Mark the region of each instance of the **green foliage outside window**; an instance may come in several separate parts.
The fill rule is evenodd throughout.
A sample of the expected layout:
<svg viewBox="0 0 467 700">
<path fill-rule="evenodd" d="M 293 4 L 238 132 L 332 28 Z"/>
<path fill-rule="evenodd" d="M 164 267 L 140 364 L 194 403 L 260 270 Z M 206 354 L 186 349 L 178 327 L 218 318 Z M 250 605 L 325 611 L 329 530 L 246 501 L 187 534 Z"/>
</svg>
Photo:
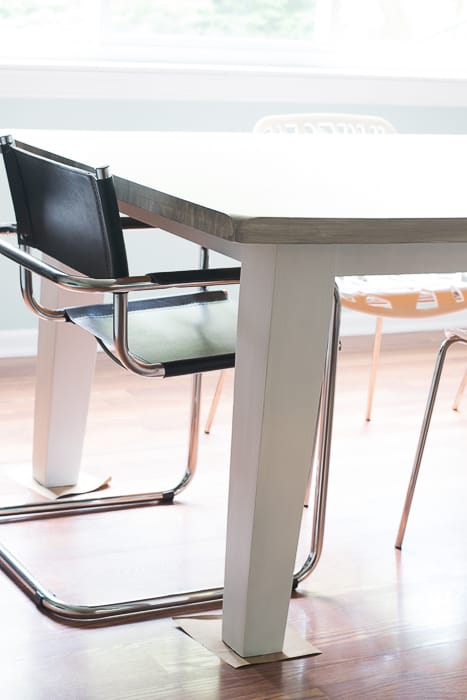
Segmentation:
<svg viewBox="0 0 467 700">
<path fill-rule="evenodd" d="M 205 35 L 244 38 L 278 38 L 305 39 L 310 37 L 313 25 L 313 14 L 314 0 L 176 0 L 134 0 L 130 3 L 125 0 L 108 0 L 107 6 L 111 14 L 113 28 L 124 30 L 129 24 L 134 30 L 144 33 Z"/>
<path fill-rule="evenodd" d="M 50 24 L 72 27 L 79 17 L 81 24 L 89 12 L 99 10 L 101 28 L 107 34 L 111 31 L 122 33 L 146 35 L 178 35 L 240 38 L 309 39 L 312 31 L 315 0 L 99 0 L 92 3 L 76 0 L 12 0 L 0 6 L 0 19 L 7 20 L 16 27 Z"/>
</svg>

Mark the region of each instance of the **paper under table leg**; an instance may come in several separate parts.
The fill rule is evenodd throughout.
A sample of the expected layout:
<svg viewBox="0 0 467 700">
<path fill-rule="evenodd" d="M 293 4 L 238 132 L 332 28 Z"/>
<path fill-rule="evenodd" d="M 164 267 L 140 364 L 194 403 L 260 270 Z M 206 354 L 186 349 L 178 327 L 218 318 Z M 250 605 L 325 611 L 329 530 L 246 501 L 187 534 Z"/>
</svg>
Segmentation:
<svg viewBox="0 0 467 700">
<path fill-rule="evenodd" d="M 35 406 L 33 451 L 33 477 L 43 485 L 49 487 L 75 484 L 78 480 L 87 415 L 91 383 L 94 371 L 96 354 L 96 340 L 70 323 L 59 323 L 40 321 Z M 41 295 L 43 304 L 55 307 L 100 302 L 96 295 L 78 295 L 44 283 Z"/>
<path fill-rule="evenodd" d="M 278 652 L 282 647 L 292 587 L 292 578 L 310 462 L 312 453 L 333 295 L 334 261 L 332 250 L 324 246 L 251 246 L 242 259 L 242 274 L 236 366 L 223 619 L 223 640 L 243 657 Z"/>
</svg>

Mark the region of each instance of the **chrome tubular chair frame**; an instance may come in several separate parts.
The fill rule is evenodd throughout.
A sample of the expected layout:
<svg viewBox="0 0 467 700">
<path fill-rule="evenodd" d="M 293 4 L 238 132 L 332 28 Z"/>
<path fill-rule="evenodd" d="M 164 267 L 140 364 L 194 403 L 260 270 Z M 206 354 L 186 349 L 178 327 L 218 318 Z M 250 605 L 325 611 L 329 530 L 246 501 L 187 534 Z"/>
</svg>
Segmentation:
<svg viewBox="0 0 467 700">
<path fill-rule="evenodd" d="M 67 497 L 61 497 L 49 502 L 34 502 L 0 507 L 0 523 L 5 522 L 52 517 L 58 517 L 66 515 L 81 514 L 132 507 L 156 505 L 160 503 L 171 503 L 178 494 L 183 491 L 193 478 L 196 471 L 199 440 L 199 424 L 202 378 L 200 374 L 193 375 L 191 411 L 188 452 L 186 469 L 182 477 L 174 487 L 161 491 L 152 491 L 116 496 L 95 496 L 87 498 Z"/>
<path fill-rule="evenodd" d="M 220 605 L 222 601 L 223 588 L 215 588 L 191 591 L 150 598 L 125 601 L 99 605 L 84 605 L 69 603 L 60 599 L 38 581 L 16 557 L 0 544 L 0 566 L 10 577 L 32 600 L 41 612 L 63 622 L 82 624 L 95 624 L 101 622 L 118 622 L 133 621 L 146 618 L 151 615 L 164 614 L 183 609 L 189 609 L 209 605 Z M 323 546 L 329 473 L 337 356 L 339 346 L 340 306 L 339 293 L 336 285 L 334 292 L 334 300 L 321 396 L 314 495 L 314 507 L 311 538 L 311 550 L 304 563 L 293 576 L 292 591 L 317 567 Z M 25 515 L 16 515 L 14 519 L 41 517 L 41 513 L 35 514 L 30 512 Z M 68 509 L 61 513 L 58 508 L 54 515 L 70 514 Z M 86 505 L 83 503 L 81 512 L 86 512 Z M 193 429 L 198 430 L 197 424 Z"/>
<path fill-rule="evenodd" d="M 339 338 L 341 307 L 338 286 L 334 285 L 334 299 L 325 364 L 320 406 L 314 495 L 313 516 L 310 551 L 303 565 L 293 577 L 293 589 L 295 590 L 302 581 L 310 575 L 317 565 L 322 553 L 324 537 L 330 462 L 333 421 L 337 359 L 339 348 Z"/>
<path fill-rule="evenodd" d="M 444 365 L 449 348 L 459 342 L 467 344 L 467 335 L 461 335 L 455 331 L 449 331 L 438 352 L 421 428 L 413 465 L 400 522 L 395 544 L 396 549 L 401 549 L 411 508 L 412 503 L 429 430 Z"/>
</svg>

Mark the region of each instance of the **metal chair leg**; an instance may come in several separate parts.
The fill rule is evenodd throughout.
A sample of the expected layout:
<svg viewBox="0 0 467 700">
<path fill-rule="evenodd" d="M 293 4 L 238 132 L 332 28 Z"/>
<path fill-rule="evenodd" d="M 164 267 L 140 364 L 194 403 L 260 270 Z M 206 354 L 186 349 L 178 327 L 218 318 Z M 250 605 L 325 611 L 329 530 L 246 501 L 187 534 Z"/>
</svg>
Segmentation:
<svg viewBox="0 0 467 700">
<path fill-rule="evenodd" d="M 383 317 L 377 317 L 375 331 L 373 347 L 372 360 L 367 399 L 367 404 L 365 418 L 366 421 L 370 421 L 371 417 L 374 394 L 378 366 L 381 347 Z"/>
<path fill-rule="evenodd" d="M 17 558 L 0 544 L 0 566 L 10 577 L 31 599 L 41 612 L 59 621 L 71 623 L 88 624 L 95 624 L 99 622 L 131 622 L 146 618 L 151 615 L 167 613 L 181 608 L 186 609 L 208 604 L 220 604 L 222 600 L 223 588 L 206 589 L 142 599 L 95 605 L 82 605 L 70 603 L 63 601 L 42 585 L 22 564 Z"/>
<path fill-rule="evenodd" d="M 456 393 L 452 408 L 455 412 L 459 410 L 460 403 L 464 393 L 467 382 L 467 369 L 464 373 L 463 377 Z"/>
<path fill-rule="evenodd" d="M 454 335 L 449 337 L 442 343 L 438 352 L 431 384 L 424 415 L 410 479 L 399 526 L 395 544 L 396 549 L 401 549 L 414 494 L 431 420 L 440 382 L 442 372 L 448 349 L 454 344 L 458 342 L 467 342 L 461 337 Z"/>
<path fill-rule="evenodd" d="M 317 459 L 317 468 L 314 487 L 314 507 L 310 551 L 303 565 L 293 577 L 293 589 L 295 590 L 301 581 L 308 577 L 317 566 L 322 552 L 324 537 L 330 461 L 332 430 L 337 360 L 339 345 L 340 314 L 341 309 L 339 292 L 336 284 L 334 292 L 334 302 L 321 395 Z"/>
<path fill-rule="evenodd" d="M 193 375 L 193 383 L 191 413 L 191 422 L 186 470 L 180 480 L 174 487 L 161 491 L 155 491 L 117 496 L 96 496 L 85 498 L 68 497 L 49 502 L 36 502 L 0 507 L 0 523 L 21 520 L 36 519 L 45 517 L 70 515 L 132 507 L 155 505 L 172 502 L 175 496 L 184 490 L 193 477 L 196 470 L 199 438 L 199 421 L 202 375 Z"/>
<path fill-rule="evenodd" d="M 204 430 L 205 434 L 209 434 L 211 429 L 214 418 L 217 411 L 218 406 L 221 395 L 225 381 L 226 375 L 226 370 L 221 370 L 219 376 L 216 386 L 209 413 Z"/>
<path fill-rule="evenodd" d="M 0 544 L 0 566 L 13 580 L 36 604 L 41 611 L 59 620 L 86 623 L 110 620 L 133 620 L 156 613 L 166 612 L 173 609 L 204 605 L 208 603 L 220 602 L 222 598 L 222 588 L 208 589 L 152 598 L 98 605 L 77 605 L 68 603 L 58 598 L 40 583 L 16 557 Z M 185 488 L 195 473 L 197 463 L 199 434 L 199 412 L 202 374 L 193 376 L 192 409 L 187 468 L 183 477 L 174 490 L 126 496 L 86 499 L 79 501 L 62 500 L 57 502 L 42 504 L 27 504 L 0 509 L 0 522 L 35 519 L 42 517 L 58 516 L 107 510 L 132 506 L 151 505 L 172 501 L 174 496 Z"/>
</svg>

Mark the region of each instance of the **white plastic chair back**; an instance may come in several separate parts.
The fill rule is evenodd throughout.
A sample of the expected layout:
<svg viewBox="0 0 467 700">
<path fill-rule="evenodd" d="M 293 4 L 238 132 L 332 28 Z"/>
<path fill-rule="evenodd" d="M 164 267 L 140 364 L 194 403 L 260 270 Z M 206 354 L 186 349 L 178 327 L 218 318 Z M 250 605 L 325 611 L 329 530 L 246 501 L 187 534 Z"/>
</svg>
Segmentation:
<svg viewBox="0 0 467 700">
<path fill-rule="evenodd" d="M 377 116 L 334 113 L 298 113 L 296 114 L 284 114 L 267 116 L 259 120 L 255 125 L 253 131 L 264 133 L 300 133 L 309 134 L 318 133 L 341 134 L 377 134 L 396 133 L 394 126 L 386 120 Z"/>
</svg>

